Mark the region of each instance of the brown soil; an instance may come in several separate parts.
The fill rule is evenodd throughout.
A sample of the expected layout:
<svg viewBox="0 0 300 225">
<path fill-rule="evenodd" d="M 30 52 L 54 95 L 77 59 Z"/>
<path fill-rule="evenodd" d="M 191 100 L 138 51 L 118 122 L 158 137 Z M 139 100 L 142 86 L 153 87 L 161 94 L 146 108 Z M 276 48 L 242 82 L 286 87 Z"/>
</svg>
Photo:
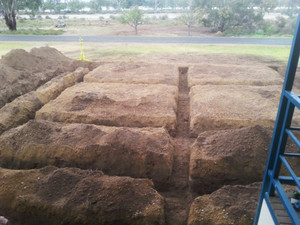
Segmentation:
<svg viewBox="0 0 300 225">
<path fill-rule="evenodd" d="M 71 73 L 63 74 L 57 76 L 38 88 L 36 91 L 32 91 L 15 99 L 11 102 L 0 108 L 0 134 L 9 129 L 25 123 L 31 119 L 35 118 L 35 112 L 41 108 L 45 104 L 54 99 L 65 89 L 73 85 L 78 82 L 82 81 L 85 74 L 90 71 L 86 68 L 84 69 L 80 67 L 77 70 Z"/>
<path fill-rule="evenodd" d="M 212 180 L 206 184 L 205 172 L 199 172 L 204 178 L 198 179 L 199 161 L 208 168 L 219 168 L 216 177 L 224 174 L 234 180 L 234 184 L 248 183 L 254 181 L 264 169 L 261 163 L 253 165 L 254 158 L 266 158 L 267 131 L 258 127 L 236 130 L 199 132 L 214 129 L 224 129 L 255 125 L 272 126 L 277 110 L 278 99 L 281 87 L 275 86 L 202 85 L 194 86 L 189 90 L 188 82 L 192 73 L 187 69 L 208 63 L 212 65 L 219 64 L 239 65 L 239 71 L 254 64 L 263 70 L 271 73 L 270 82 L 277 74 L 265 66 L 275 64 L 271 59 L 228 55 L 180 55 L 176 56 L 151 56 L 146 62 L 107 63 L 85 77 L 71 83 L 65 91 L 56 79 L 34 92 L 39 102 L 44 105 L 36 114 L 36 119 L 26 124 L 3 133 L 0 138 L 0 159 L 1 166 L 26 169 L 54 165 L 60 167 L 75 166 L 86 170 L 48 167 L 42 169 L 17 171 L 0 169 L 0 215 L 8 216 L 14 225 L 14 220 L 20 221 L 24 224 L 97 224 L 129 224 L 182 225 L 191 224 L 250 224 L 258 188 L 256 184 L 248 186 L 226 186 L 209 195 L 201 196 L 194 201 L 190 211 L 190 206 L 196 196 L 208 192 L 199 192 L 198 188 L 204 185 L 210 188 L 209 193 L 226 184 L 227 180 Z M 256 178 L 245 182 L 238 175 L 231 174 L 234 162 Z M 209 71 L 210 67 L 199 69 L 215 75 L 222 74 L 223 70 L 230 71 L 229 67 L 217 66 Z M 109 177 L 94 169 L 101 169 L 109 175 L 119 175 L 132 177 Z M 156 189 L 160 191 L 160 196 L 153 188 L 152 181 L 136 177 L 145 177 L 153 179 Z M 225 81 L 226 73 L 215 79 L 220 84 Z M 252 80 L 255 84 L 257 77 L 253 76 L 243 80 Z M 245 154 L 247 161 L 245 167 L 241 159 Z M 232 80 L 242 76 L 235 73 Z M 33 51 L 36 58 L 43 56 Z M 74 67 L 78 68 L 78 62 L 74 62 Z M 174 73 L 175 64 L 179 71 Z M 275 78 L 274 83 L 278 82 L 281 78 Z M 250 210 L 242 210 L 246 205 Z M 55 54 L 48 57 L 54 60 Z M 170 137 L 164 128 L 174 137 Z M 192 146 L 194 140 L 199 134 L 198 138 Z M 84 67 L 92 67 L 90 63 Z M 82 82 L 73 86 L 77 82 Z"/>
<path fill-rule="evenodd" d="M 234 129 L 243 127 L 259 125 L 268 127 L 273 125 L 276 117 L 279 100 L 281 92 L 281 86 L 256 86 L 222 85 L 199 85 L 191 88 L 190 96 L 191 100 L 191 121 L 190 126 L 191 134 L 194 138 L 202 131 L 211 130 Z"/>
<path fill-rule="evenodd" d="M 211 64 L 207 64 L 203 65 L 199 64 L 191 67 L 189 71 L 189 87 L 200 85 L 205 85 L 209 84 L 218 85 L 250 85 L 257 86 L 278 85 L 282 85 L 283 80 L 279 73 L 268 67 L 256 65 L 257 66 L 249 65 L 233 65 Z"/>
<path fill-rule="evenodd" d="M 113 83 L 118 83 L 141 84 L 166 84 L 178 86 L 178 81 L 177 70 L 176 66 L 169 64 L 151 63 L 139 62 L 135 62 L 129 61 L 131 62 L 107 63 L 99 67 L 92 72 L 85 76 L 84 81 L 87 82 Z"/>
<path fill-rule="evenodd" d="M 253 224 L 254 217 L 258 200 L 261 183 L 256 183 L 246 186 L 237 185 L 235 186 L 225 186 L 216 191 L 209 195 L 204 195 L 199 197 L 195 199 L 191 207 L 191 212 L 190 210 L 188 225 L 238 225 L 236 224 L 244 225 Z"/>
<path fill-rule="evenodd" d="M 0 176 L 1 180 L 0 191 L 0 213 L 4 212 L 12 224 L 19 222 L 23 225 L 38 225 L 43 224 L 47 225 L 60 224 L 85 225 L 90 224 L 109 225 L 122 224 L 131 225 L 136 224 L 163 225 L 164 221 L 164 202 L 162 197 L 153 189 L 153 185 L 151 181 L 146 179 L 135 179 L 127 177 L 114 177 L 106 176 L 100 171 L 82 170 L 75 168 L 64 168 L 60 169 L 53 167 L 47 167 L 40 170 L 30 170 L 24 171 L 0 169 Z"/>
<path fill-rule="evenodd" d="M 167 225 L 177 224 L 178 225 L 183 225 L 187 223 L 188 214 L 191 202 L 193 198 L 189 190 L 189 170 L 188 172 L 190 153 L 190 148 L 192 141 L 189 137 L 189 90 L 187 82 L 188 67 L 180 67 L 179 70 L 178 104 L 177 115 L 177 122 L 175 142 L 175 147 L 173 169 L 171 179 L 170 191 L 161 194 L 166 198 L 166 217 Z"/>
<path fill-rule="evenodd" d="M 217 190 L 224 185 L 233 184 L 248 184 L 262 180 L 272 134 L 272 129 L 267 129 L 256 125 L 255 127 L 245 128 L 235 130 L 209 131 L 201 133 L 193 145 L 191 152 L 190 173 L 193 190 L 201 195 Z"/>
<path fill-rule="evenodd" d="M 25 125 L 9 131 L 4 134 L 0 137 L 0 167 L 19 169 L 27 169 L 40 168 L 50 165 L 61 167 L 75 167 L 83 169 L 100 169 L 106 174 L 110 175 L 127 176 L 138 178 L 151 178 L 154 182 L 157 188 L 161 189 L 168 186 L 173 166 L 173 153 L 174 149 L 172 141 L 167 132 L 161 128 L 134 128 L 108 127 L 84 124 L 66 124 L 43 121 L 30 121 Z"/>
<path fill-rule="evenodd" d="M 43 119 L 60 122 L 66 122 L 85 123 L 101 125 L 135 127 L 165 127 L 173 136 L 175 131 L 176 121 L 177 99 L 177 87 L 170 85 L 165 85 L 159 84 L 155 85 L 137 84 L 107 83 L 80 83 L 64 91 L 58 98 L 46 105 L 36 113 L 36 119 Z"/>
</svg>

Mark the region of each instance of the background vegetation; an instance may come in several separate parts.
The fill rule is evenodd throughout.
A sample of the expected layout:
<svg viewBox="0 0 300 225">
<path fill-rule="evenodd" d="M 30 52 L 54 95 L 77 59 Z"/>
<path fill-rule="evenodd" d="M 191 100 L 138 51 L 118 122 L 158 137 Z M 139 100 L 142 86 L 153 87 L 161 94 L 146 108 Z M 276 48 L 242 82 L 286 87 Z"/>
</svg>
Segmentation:
<svg viewBox="0 0 300 225">
<path fill-rule="evenodd" d="M 180 14 L 176 20 L 177 24 L 186 25 L 189 35 L 191 27 L 202 26 L 210 28 L 211 32 L 226 36 L 253 35 L 259 36 L 284 35 L 292 35 L 296 21 L 297 12 L 300 7 L 300 0 L 92 0 L 88 1 L 78 0 L 0 0 L 0 10 L 6 25 L 9 30 L 13 31 L 17 30 L 17 24 L 22 28 L 22 22 L 18 20 L 17 14 L 29 14 L 31 19 L 41 19 L 41 15 L 45 15 L 58 14 L 67 16 L 69 14 L 91 14 L 95 13 L 104 14 L 111 13 L 111 19 L 119 18 L 118 21 L 129 24 L 137 32 L 137 26 L 147 22 L 143 15 L 151 13 L 155 16 L 155 13 L 178 13 Z M 59 34 L 62 32 L 48 31 L 34 31 L 38 34 Z M 264 19 L 265 14 L 271 12 L 277 17 L 269 20 Z M 29 29 L 28 33 L 35 33 Z M 166 15 L 165 20 L 170 20 Z M 23 30 L 21 33 L 26 34 Z"/>
</svg>

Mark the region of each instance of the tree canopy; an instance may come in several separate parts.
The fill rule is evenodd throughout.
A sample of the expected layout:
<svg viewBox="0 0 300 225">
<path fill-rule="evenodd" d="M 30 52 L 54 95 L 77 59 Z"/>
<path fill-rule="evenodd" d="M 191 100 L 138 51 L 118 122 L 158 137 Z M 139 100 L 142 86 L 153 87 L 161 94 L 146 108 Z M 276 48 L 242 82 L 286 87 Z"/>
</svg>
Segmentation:
<svg viewBox="0 0 300 225">
<path fill-rule="evenodd" d="M 39 7 L 42 3 L 42 0 L 1 0 L 0 3 L 0 12 L 3 16 L 5 20 L 7 26 L 11 31 L 17 30 L 16 15 L 16 11 L 22 9 L 26 8 L 31 10 L 33 12 L 37 11 Z"/>
<path fill-rule="evenodd" d="M 138 34 L 138 30 L 137 29 L 138 25 L 142 23 L 144 14 L 143 10 L 141 10 L 137 7 L 132 7 L 130 10 L 126 11 L 124 11 L 119 19 L 121 23 L 130 25 L 130 26 L 134 28 L 136 36 Z"/>
</svg>

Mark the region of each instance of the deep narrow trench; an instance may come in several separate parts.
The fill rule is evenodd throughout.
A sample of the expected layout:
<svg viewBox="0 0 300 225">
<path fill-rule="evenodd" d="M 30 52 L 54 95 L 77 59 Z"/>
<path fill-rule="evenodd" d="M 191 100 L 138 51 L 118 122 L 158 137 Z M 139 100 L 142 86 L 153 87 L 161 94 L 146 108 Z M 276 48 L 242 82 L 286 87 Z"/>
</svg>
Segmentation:
<svg viewBox="0 0 300 225">
<path fill-rule="evenodd" d="M 190 148 L 193 140 L 189 138 L 189 114 L 190 107 L 188 81 L 188 67 L 178 67 L 179 77 L 178 95 L 177 116 L 177 120 L 176 135 L 174 139 L 175 144 L 174 161 L 170 187 L 169 191 L 162 193 L 166 200 L 165 212 L 167 225 L 186 225 L 187 223 L 188 215 L 191 202 L 193 200 L 192 195 L 189 190 L 189 168 Z"/>
</svg>

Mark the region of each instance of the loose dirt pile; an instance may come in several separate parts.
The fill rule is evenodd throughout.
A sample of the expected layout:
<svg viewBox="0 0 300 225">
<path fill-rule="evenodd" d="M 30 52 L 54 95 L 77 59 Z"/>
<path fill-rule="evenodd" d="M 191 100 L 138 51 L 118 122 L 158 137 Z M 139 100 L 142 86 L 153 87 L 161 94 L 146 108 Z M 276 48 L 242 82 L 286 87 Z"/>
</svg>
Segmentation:
<svg viewBox="0 0 300 225">
<path fill-rule="evenodd" d="M 169 64 L 152 63 L 138 62 L 121 62 L 119 63 L 108 63 L 100 66 L 92 72 L 87 75 L 84 80 L 86 82 L 114 83 L 119 83 L 142 84 L 166 84 L 178 86 L 178 70 L 176 66 Z"/>
<path fill-rule="evenodd" d="M 38 88 L 36 91 L 32 91 L 15 99 L 12 102 L 8 103 L 0 109 L 0 134 L 9 129 L 25 123 L 31 119 L 34 119 L 36 111 L 40 109 L 43 105 L 54 99 L 65 89 L 73 85 L 78 82 L 82 81 L 85 74 L 89 72 L 89 69 L 80 67 L 75 71 L 71 73 L 63 74 L 57 76 Z"/>
<path fill-rule="evenodd" d="M 176 125 L 176 121 L 177 99 L 178 91 L 177 87 L 169 85 L 155 85 L 133 84 L 109 83 L 80 83 L 64 91 L 59 97 L 47 104 L 40 110 L 36 114 L 36 119 L 42 119 L 60 122 L 66 122 L 85 123 L 101 125 L 133 127 L 165 127 L 169 132 L 174 134 Z"/>
<path fill-rule="evenodd" d="M 167 132 L 161 128 L 126 128 L 108 127 L 84 124 L 64 124 L 45 121 L 31 121 L 23 126 L 11 130 L 7 132 L 0 137 L 0 166 L 5 168 L 24 169 L 40 168 L 48 165 L 52 165 L 60 167 L 75 167 L 83 169 L 99 169 L 109 175 L 113 175 L 128 176 L 140 178 L 147 177 L 152 179 L 157 187 L 167 185 L 172 171 L 174 146 Z"/>
<path fill-rule="evenodd" d="M 72 72 L 81 66 L 88 68 L 91 70 L 96 67 L 100 63 L 84 62 L 76 61 L 68 58 L 54 48 L 43 47 L 41 48 L 35 48 L 28 52 L 21 49 L 13 50 L 1 58 L 0 63 L 0 108 L 17 97 L 34 90 L 41 85 L 60 74 L 66 72 Z"/>
<path fill-rule="evenodd" d="M 151 181 L 146 179 L 135 179 L 127 177 L 114 177 L 106 176 L 100 171 L 83 170 L 72 168 L 59 169 L 54 167 L 47 167 L 40 170 L 30 170 L 24 171 L 0 169 L 0 177 L 1 181 L 0 190 L 0 213 L 5 212 L 8 218 L 12 222 L 19 222 L 23 225 L 43 224 L 47 225 L 62 224 L 82 225 L 89 224 L 111 225 L 118 224 L 139 224 L 160 225 L 164 224 L 164 202 L 162 197 L 153 189 L 153 185 Z M 14 217 L 17 213 L 18 217 Z"/>
<path fill-rule="evenodd" d="M 195 199 L 191 206 L 190 214 L 189 216 L 188 225 L 235 225 L 240 224 L 242 225 L 253 224 L 254 217 L 258 200 L 261 183 L 254 183 L 247 186 L 235 185 L 237 186 L 225 186 L 216 191 L 209 195 L 201 196 Z"/>
<path fill-rule="evenodd" d="M 208 130 L 233 129 L 250 126 L 259 125 L 268 127 L 273 125 L 276 117 L 281 91 L 281 86 L 256 86 L 222 85 L 199 85 L 191 88 L 190 94 L 191 104 L 190 102 L 191 112 L 190 131 L 191 136 L 196 137 L 200 132 Z"/>
<path fill-rule="evenodd" d="M 268 67 L 259 65 L 255 66 L 251 65 L 233 65 L 211 64 L 202 64 L 193 66 L 189 70 L 189 87 L 197 85 L 205 85 L 209 84 L 218 85 L 251 85 L 255 86 L 278 85 L 282 85 L 282 77 L 274 70 Z"/>
</svg>

